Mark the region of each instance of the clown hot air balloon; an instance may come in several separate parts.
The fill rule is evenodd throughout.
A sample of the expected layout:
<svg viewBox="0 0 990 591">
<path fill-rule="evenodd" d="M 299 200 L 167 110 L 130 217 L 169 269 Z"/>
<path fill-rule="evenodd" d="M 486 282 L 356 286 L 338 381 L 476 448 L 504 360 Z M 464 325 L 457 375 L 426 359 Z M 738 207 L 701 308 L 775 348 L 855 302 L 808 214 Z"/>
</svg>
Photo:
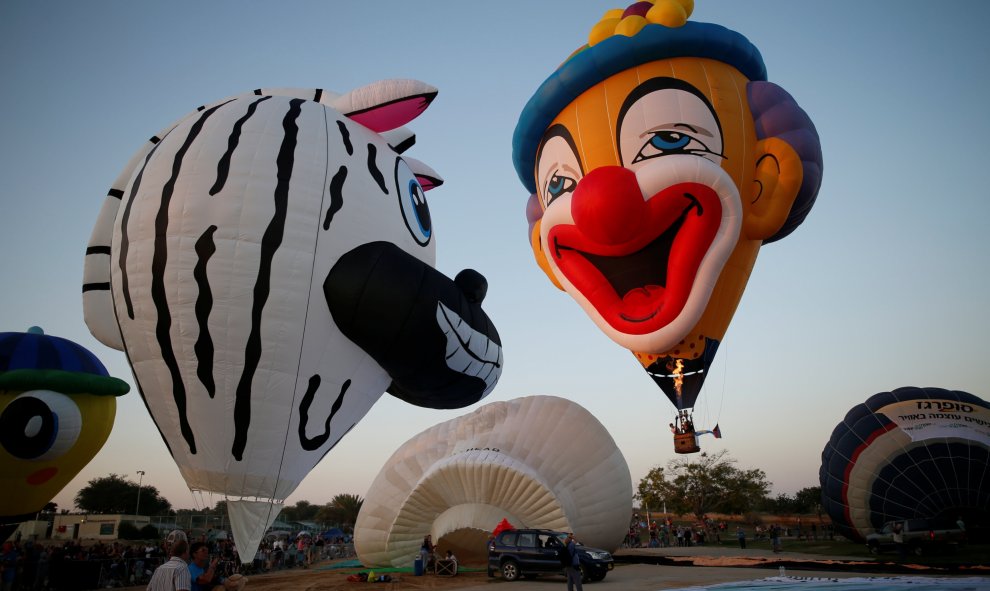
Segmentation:
<svg viewBox="0 0 990 591">
<path fill-rule="evenodd" d="M 479 273 L 465 269 L 453 281 L 435 270 L 435 239 L 425 192 L 443 182 L 428 166 L 404 155 L 415 137 L 401 126 L 418 116 L 436 96 L 436 89 L 415 80 L 382 81 L 341 95 L 321 90 L 261 89 L 202 107 L 152 138 L 133 158 L 108 194 L 87 251 L 83 293 L 87 325 L 100 341 L 126 352 L 142 396 L 190 490 L 223 494 L 228 500 L 233 533 L 243 561 L 250 561 L 264 532 L 277 515 L 285 498 L 386 391 L 414 405 L 455 409 L 478 401 L 493 388 L 501 372 L 502 355 L 497 333 L 480 306 L 488 285 Z"/>
<path fill-rule="evenodd" d="M 531 194 L 527 207 L 529 239 L 538 264 L 554 284 L 574 298 L 603 333 L 633 353 L 678 410 L 678 421 L 687 420 L 723 336 L 739 302 L 761 245 L 787 236 L 804 220 L 815 200 L 821 180 L 822 160 L 818 135 L 810 119 L 784 90 L 769 81 L 760 52 L 742 35 L 714 24 L 686 21 L 693 7 L 692 0 L 655 0 L 608 11 L 592 29 L 587 44 L 573 53 L 540 87 L 522 111 L 513 139 L 514 168 Z M 674 447 L 679 452 L 699 451 L 692 426 L 681 423 Z"/>
<path fill-rule="evenodd" d="M 116 397 L 127 393 L 130 388 L 126 382 L 110 376 L 101 362 L 87 349 L 67 339 L 44 334 L 40 328 L 34 326 L 26 332 L 0 332 L 0 491 L 0 540 L 6 539 L 19 522 L 33 518 L 100 450 L 110 434 L 115 419 Z"/>
<path fill-rule="evenodd" d="M 880 530 L 885 522 L 917 518 L 954 523 L 960 517 L 970 526 L 990 523 L 990 403 L 969 393 L 936 388 L 905 387 L 876 394 L 863 403 L 852 408 L 835 428 L 822 453 L 820 476 L 823 507 L 831 518 L 837 532 L 855 541 L 864 541 L 866 535 Z"/>
</svg>

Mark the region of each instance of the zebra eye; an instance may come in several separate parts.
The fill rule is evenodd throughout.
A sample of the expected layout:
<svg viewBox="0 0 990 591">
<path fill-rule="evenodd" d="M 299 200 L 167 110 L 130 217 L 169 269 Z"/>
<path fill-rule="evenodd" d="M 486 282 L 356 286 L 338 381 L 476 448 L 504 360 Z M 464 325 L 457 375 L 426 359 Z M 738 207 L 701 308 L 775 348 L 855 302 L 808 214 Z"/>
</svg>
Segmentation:
<svg viewBox="0 0 990 591">
<path fill-rule="evenodd" d="M 432 234 L 432 224 L 429 209 L 424 190 L 408 165 L 401 159 L 396 160 L 395 178 L 400 208 L 402 212 L 405 225 L 416 242 L 422 246 L 426 246 L 430 241 Z"/>
<path fill-rule="evenodd" d="M 48 390 L 35 390 L 23 393 L 7 405 L 0 415 L 0 445 L 9 453 L 15 457 L 26 460 L 43 461 L 51 460 L 61 456 L 71 449 L 77 440 L 81 431 L 81 413 L 75 402 L 68 396 Z"/>
</svg>

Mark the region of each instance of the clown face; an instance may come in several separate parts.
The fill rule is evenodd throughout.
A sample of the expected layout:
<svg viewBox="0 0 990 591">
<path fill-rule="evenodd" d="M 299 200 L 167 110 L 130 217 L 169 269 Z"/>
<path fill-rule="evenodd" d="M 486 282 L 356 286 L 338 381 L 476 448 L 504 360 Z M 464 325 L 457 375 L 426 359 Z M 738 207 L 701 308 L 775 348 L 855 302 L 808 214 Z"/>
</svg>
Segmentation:
<svg viewBox="0 0 990 591">
<path fill-rule="evenodd" d="M 612 75 L 579 95 L 557 115 L 545 132 L 537 151 L 534 173 L 541 218 L 530 235 L 538 262 L 554 283 L 571 295 L 604 333 L 648 362 L 662 354 L 694 359 L 703 352 L 705 339 L 720 341 L 741 297 L 762 241 L 778 230 L 785 220 L 801 182 L 800 160 L 789 146 L 781 140 L 757 140 L 747 101 L 746 78 L 733 68 L 718 61 L 699 58 L 677 58 L 647 63 Z"/>
</svg>

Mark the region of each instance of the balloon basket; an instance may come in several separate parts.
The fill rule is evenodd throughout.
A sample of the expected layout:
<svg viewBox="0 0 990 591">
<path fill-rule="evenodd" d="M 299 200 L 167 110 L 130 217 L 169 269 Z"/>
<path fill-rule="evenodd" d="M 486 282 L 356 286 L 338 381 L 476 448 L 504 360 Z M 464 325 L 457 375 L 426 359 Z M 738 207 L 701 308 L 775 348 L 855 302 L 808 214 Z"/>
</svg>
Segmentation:
<svg viewBox="0 0 990 591">
<path fill-rule="evenodd" d="M 700 448 L 697 443 L 697 436 L 692 432 L 687 433 L 677 434 L 674 435 L 674 451 L 679 454 L 686 454 L 699 452 Z"/>
</svg>

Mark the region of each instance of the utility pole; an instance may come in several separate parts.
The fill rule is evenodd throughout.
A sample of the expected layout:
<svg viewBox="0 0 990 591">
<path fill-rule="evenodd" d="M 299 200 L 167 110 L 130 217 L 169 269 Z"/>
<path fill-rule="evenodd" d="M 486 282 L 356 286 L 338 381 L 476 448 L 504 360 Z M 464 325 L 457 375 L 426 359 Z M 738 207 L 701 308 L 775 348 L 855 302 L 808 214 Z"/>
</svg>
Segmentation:
<svg viewBox="0 0 990 591">
<path fill-rule="evenodd" d="M 139 515 L 141 488 L 143 480 L 143 476 L 145 475 L 145 471 L 139 470 L 135 473 L 139 474 L 139 483 L 137 495 L 137 500 L 135 512 L 135 515 Z"/>
</svg>

